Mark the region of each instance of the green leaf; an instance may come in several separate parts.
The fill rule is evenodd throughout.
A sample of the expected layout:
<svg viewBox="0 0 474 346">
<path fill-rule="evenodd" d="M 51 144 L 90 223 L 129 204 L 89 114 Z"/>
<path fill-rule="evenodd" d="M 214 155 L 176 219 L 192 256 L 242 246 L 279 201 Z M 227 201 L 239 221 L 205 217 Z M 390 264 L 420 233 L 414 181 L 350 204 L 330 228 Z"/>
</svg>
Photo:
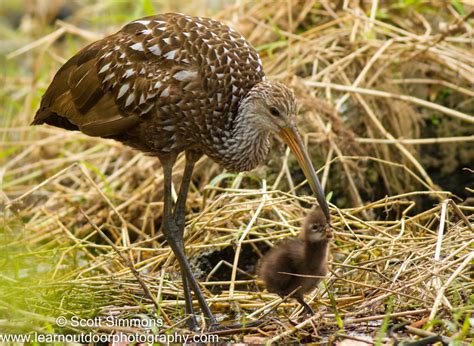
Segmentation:
<svg viewBox="0 0 474 346">
<path fill-rule="evenodd" d="M 437 126 L 441 125 L 440 124 L 440 119 L 438 117 L 434 116 L 429 120 L 431 120 L 431 124 Z"/>
<path fill-rule="evenodd" d="M 387 20 L 389 18 L 388 11 L 385 9 L 378 9 L 376 13 L 376 19 L 381 20 Z"/>
<path fill-rule="evenodd" d="M 451 3 L 452 5 L 460 15 L 465 16 L 466 14 L 466 12 L 463 3 L 459 0 L 452 0 Z"/>
<path fill-rule="evenodd" d="M 213 178 L 209 183 L 208 186 L 212 187 L 216 187 L 225 179 L 230 178 L 234 178 L 238 175 L 234 173 L 222 173 Z"/>
<path fill-rule="evenodd" d="M 333 197 L 333 191 L 330 191 L 326 196 L 326 201 L 329 202 L 330 202 L 332 197 Z"/>
<path fill-rule="evenodd" d="M 390 315 L 392 314 L 393 310 L 393 297 L 389 297 L 387 302 L 386 303 L 386 315 L 383 321 L 377 336 L 376 341 L 375 340 L 376 345 L 383 345 L 383 341 L 382 343 L 383 338 L 386 334 L 389 327 L 391 318 Z"/>
<path fill-rule="evenodd" d="M 1 151 L 0 152 L 0 160 L 4 158 L 9 156 L 15 152 L 18 147 L 14 146 L 13 146 Z"/>
<path fill-rule="evenodd" d="M 151 0 L 143 0 L 143 4 L 142 5 L 143 9 L 143 13 L 147 16 L 150 16 L 155 14 L 156 12 L 154 8 L 153 4 Z"/>
<path fill-rule="evenodd" d="M 333 294 L 329 289 L 325 281 L 324 280 L 323 284 L 328 294 L 334 313 L 336 321 L 337 324 L 340 330 L 340 331 L 344 331 L 344 324 L 342 318 L 339 313 L 337 307 L 337 303 L 335 298 Z"/>
<path fill-rule="evenodd" d="M 275 49 L 287 46 L 288 42 L 287 40 L 279 40 L 281 41 L 276 41 L 265 44 L 260 45 L 256 47 L 256 49 L 258 52 L 267 51 L 270 53 L 272 53 Z"/>
</svg>

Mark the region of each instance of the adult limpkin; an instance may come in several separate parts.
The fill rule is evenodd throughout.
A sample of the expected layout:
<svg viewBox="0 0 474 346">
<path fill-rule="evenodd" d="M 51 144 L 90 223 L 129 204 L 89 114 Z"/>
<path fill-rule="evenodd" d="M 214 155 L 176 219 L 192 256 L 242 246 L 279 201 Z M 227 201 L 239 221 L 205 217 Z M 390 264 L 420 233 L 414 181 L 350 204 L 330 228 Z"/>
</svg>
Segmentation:
<svg viewBox="0 0 474 346">
<path fill-rule="evenodd" d="M 40 107 L 32 124 L 47 124 L 70 130 L 78 130 L 88 135 L 114 139 L 144 152 L 157 156 L 162 164 L 164 175 L 164 205 L 162 230 L 181 267 L 187 314 L 191 314 L 190 327 L 195 326 L 191 289 L 193 290 L 203 312 L 212 325 L 216 322 L 193 275 L 184 251 L 183 234 L 185 223 L 185 204 L 193 168 L 197 160 L 205 154 L 230 171 L 250 171 L 265 158 L 269 148 L 269 135 L 273 133 L 280 137 L 290 146 L 298 161 L 328 220 L 330 216 L 324 194 L 295 124 L 297 108 L 293 92 L 279 82 L 266 81 L 261 62 L 255 49 L 236 31 L 220 22 L 211 19 L 170 13 L 142 18 L 129 23 L 116 33 L 93 43 L 81 50 L 60 68 L 42 99 Z M 172 187 L 172 168 L 178 154 L 185 151 L 186 163 L 176 203 L 173 210 L 171 193 Z"/>
</svg>

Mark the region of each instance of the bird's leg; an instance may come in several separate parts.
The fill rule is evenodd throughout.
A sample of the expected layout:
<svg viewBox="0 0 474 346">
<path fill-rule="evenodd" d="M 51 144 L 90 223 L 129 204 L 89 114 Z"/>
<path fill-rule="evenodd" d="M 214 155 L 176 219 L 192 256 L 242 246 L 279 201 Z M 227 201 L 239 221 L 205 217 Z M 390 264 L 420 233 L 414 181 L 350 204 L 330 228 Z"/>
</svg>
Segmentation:
<svg viewBox="0 0 474 346">
<path fill-rule="evenodd" d="M 186 151 L 186 163 L 182 178 L 179 192 L 177 202 L 175 206 L 173 215 L 178 231 L 179 238 L 178 240 L 178 244 L 183 250 L 185 252 L 183 239 L 185 222 L 185 207 L 193 170 L 196 163 L 202 155 L 200 152 Z M 189 281 L 183 270 L 182 272 L 182 277 L 184 292 L 186 303 L 186 314 L 191 315 L 188 325 L 191 330 L 196 329 L 197 325 L 193 310 L 192 301 L 192 296 L 190 290 Z M 244 327 L 251 327 L 260 325 L 264 321 L 250 321 L 244 324 L 238 323 L 234 324 L 230 324 L 223 326 L 219 326 L 212 315 L 205 315 L 211 321 L 210 330 L 231 329 L 238 329 Z M 204 308 L 203 311 L 205 313 Z"/>
<path fill-rule="evenodd" d="M 193 170 L 195 164 L 203 154 L 196 152 L 190 151 L 186 151 L 186 163 L 181 182 L 180 189 L 176 205 L 174 211 L 174 219 L 179 229 L 181 238 L 182 238 L 184 234 L 185 218 L 185 207 Z"/>
<path fill-rule="evenodd" d="M 196 154 L 192 152 L 186 152 L 186 163 L 182 178 L 179 192 L 177 202 L 174 209 L 174 219 L 178 228 L 178 244 L 182 249 L 185 252 L 183 236 L 184 236 L 185 217 L 185 207 L 193 170 L 196 162 L 202 154 Z M 186 274 L 182 272 L 182 278 L 185 301 L 186 314 L 188 317 L 188 328 L 192 330 L 197 330 L 197 322 L 194 313 L 190 288 Z"/>
<path fill-rule="evenodd" d="M 188 261 L 185 255 L 180 234 L 180 231 L 174 219 L 172 211 L 172 198 L 171 194 L 172 186 L 172 166 L 175 160 L 163 160 L 161 159 L 164 175 L 164 199 L 163 232 L 169 244 L 179 263 L 181 270 L 187 277 L 187 282 L 194 292 L 202 310 L 207 319 L 208 318 L 211 325 L 217 324 L 215 318 L 210 310 L 197 282 L 193 275 Z"/>
<path fill-rule="evenodd" d="M 314 310 L 305 302 L 302 296 L 297 296 L 299 297 L 295 297 L 298 302 L 302 305 L 306 313 L 307 313 L 312 316 L 313 315 L 315 314 Z"/>
<path fill-rule="evenodd" d="M 193 169 L 195 164 L 202 154 L 194 152 L 186 152 L 186 164 L 175 208 L 171 219 L 171 208 L 172 202 L 171 198 L 172 170 L 173 160 L 169 165 L 162 161 L 164 176 L 164 204 L 163 231 L 171 248 L 179 262 L 182 272 L 183 286 L 186 303 L 186 313 L 191 315 L 191 319 L 188 325 L 190 329 L 194 329 L 197 325 L 192 306 L 192 298 L 190 288 L 194 291 L 201 308 L 209 323 L 209 329 L 213 330 L 228 329 L 238 329 L 244 327 L 251 327 L 260 325 L 264 321 L 250 321 L 244 324 L 239 323 L 219 326 L 215 318 L 209 308 L 196 280 L 193 275 L 185 255 L 183 237 L 185 221 L 185 206 L 190 183 Z"/>
</svg>

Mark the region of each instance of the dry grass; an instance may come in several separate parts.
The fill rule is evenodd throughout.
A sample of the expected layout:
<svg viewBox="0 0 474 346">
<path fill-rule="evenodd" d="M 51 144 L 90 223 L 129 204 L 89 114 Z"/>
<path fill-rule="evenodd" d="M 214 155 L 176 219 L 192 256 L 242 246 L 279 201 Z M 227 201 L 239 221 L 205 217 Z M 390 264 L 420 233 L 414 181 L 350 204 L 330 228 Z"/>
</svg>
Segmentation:
<svg viewBox="0 0 474 346">
<path fill-rule="evenodd" d="M 472 18 L 467 18 L 471 8 L 461 2 L 388 6 L 377 1 L 365 2 L 365 9 L 350 1 L 341 1 L 339 6 L 309 1 L 279 1 L 239 2 L 214 15 L 239 29 L 260 50 L 268 76 L 293 86 L 301 103 L 301 125 L 326 190 L 330 191 L 336 236 L 332 246 L 332 271 L 324 286 L 307 296 L 317 311 L 315 318 L 303 319 L 297 303 L 268 294 L 253 275 L 257 258 L 280 239 L 296 235 L 307 206 L 316 202 L 301 181 L 301 174 L 288 151 L 274 150 L 266 168 L 246 174 L 227 174 L 208 159 L 199 161 L 188 201 L 186 246 L 212 309 L 223 321 L 264 318 L 267 322 L 260 328 L 222 333 L 221 340 L 307 342 L 367 338 L 373 344 L 440 333 L 450 340 L 472 341 L 473 283 L 473 210 L 466 197 L 472 196 L 472 183 L 445 189 L 436 180 L 472 163 L 474 58 Z M 94 12 L 94 19 L 111 12 L 109 5 L 83 6 L 67 23 L 59 22 L 50 31 L 18 33 L 18 47 L 9 49 L 5 64 L 0 151 L 3 212 L 0 300 L 0 332 L 60 330 L 53 323 L 58 315 L 90 317 L 113 313 L 124 317 L 157 312 L 164 320 L 166 330 L 185 332 L 184 303 L 177 263 L 159 231 L 162 209 L 162 176 L 159 162 L 114 142 L 48 127 L 28 128 L 42 92 L 59 66 L 85 43 L 103 36 L 98 30 L 104 22 L 85 28 L 79 25 Z M 137 16 L 148 14 L 135 9 L 136 15 L 112 20 L 118 25 L 103 31 L 108 33 Z M 204 14 L 202 6 L 184 9 L 179 4 L 168 9 Z M 184 162 L 181 158 L 175 168 L 178 183 Z"/>
</svg>

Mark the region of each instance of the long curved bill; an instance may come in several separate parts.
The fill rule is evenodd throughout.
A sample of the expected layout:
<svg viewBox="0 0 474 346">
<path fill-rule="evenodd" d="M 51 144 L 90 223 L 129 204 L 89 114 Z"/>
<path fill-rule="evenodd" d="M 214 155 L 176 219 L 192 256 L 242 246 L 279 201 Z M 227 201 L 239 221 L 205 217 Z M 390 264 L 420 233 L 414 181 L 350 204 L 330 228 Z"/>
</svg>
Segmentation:
<svg viewBox="0 0 474 346">
<path fill-rule="evenodd" d="M 311 161 L 306 150 L 296 127 L 285 127 L 280 131 L 279 135 L 290 148 L 296 157 L 303 172 L 312 190 L 315 194 L 319 204 L 325 215 L 328 223 L 330 223 L 330 214 L 328 205 L 326 201 L 324 192 L 314 169 Z"/>
</svg>

